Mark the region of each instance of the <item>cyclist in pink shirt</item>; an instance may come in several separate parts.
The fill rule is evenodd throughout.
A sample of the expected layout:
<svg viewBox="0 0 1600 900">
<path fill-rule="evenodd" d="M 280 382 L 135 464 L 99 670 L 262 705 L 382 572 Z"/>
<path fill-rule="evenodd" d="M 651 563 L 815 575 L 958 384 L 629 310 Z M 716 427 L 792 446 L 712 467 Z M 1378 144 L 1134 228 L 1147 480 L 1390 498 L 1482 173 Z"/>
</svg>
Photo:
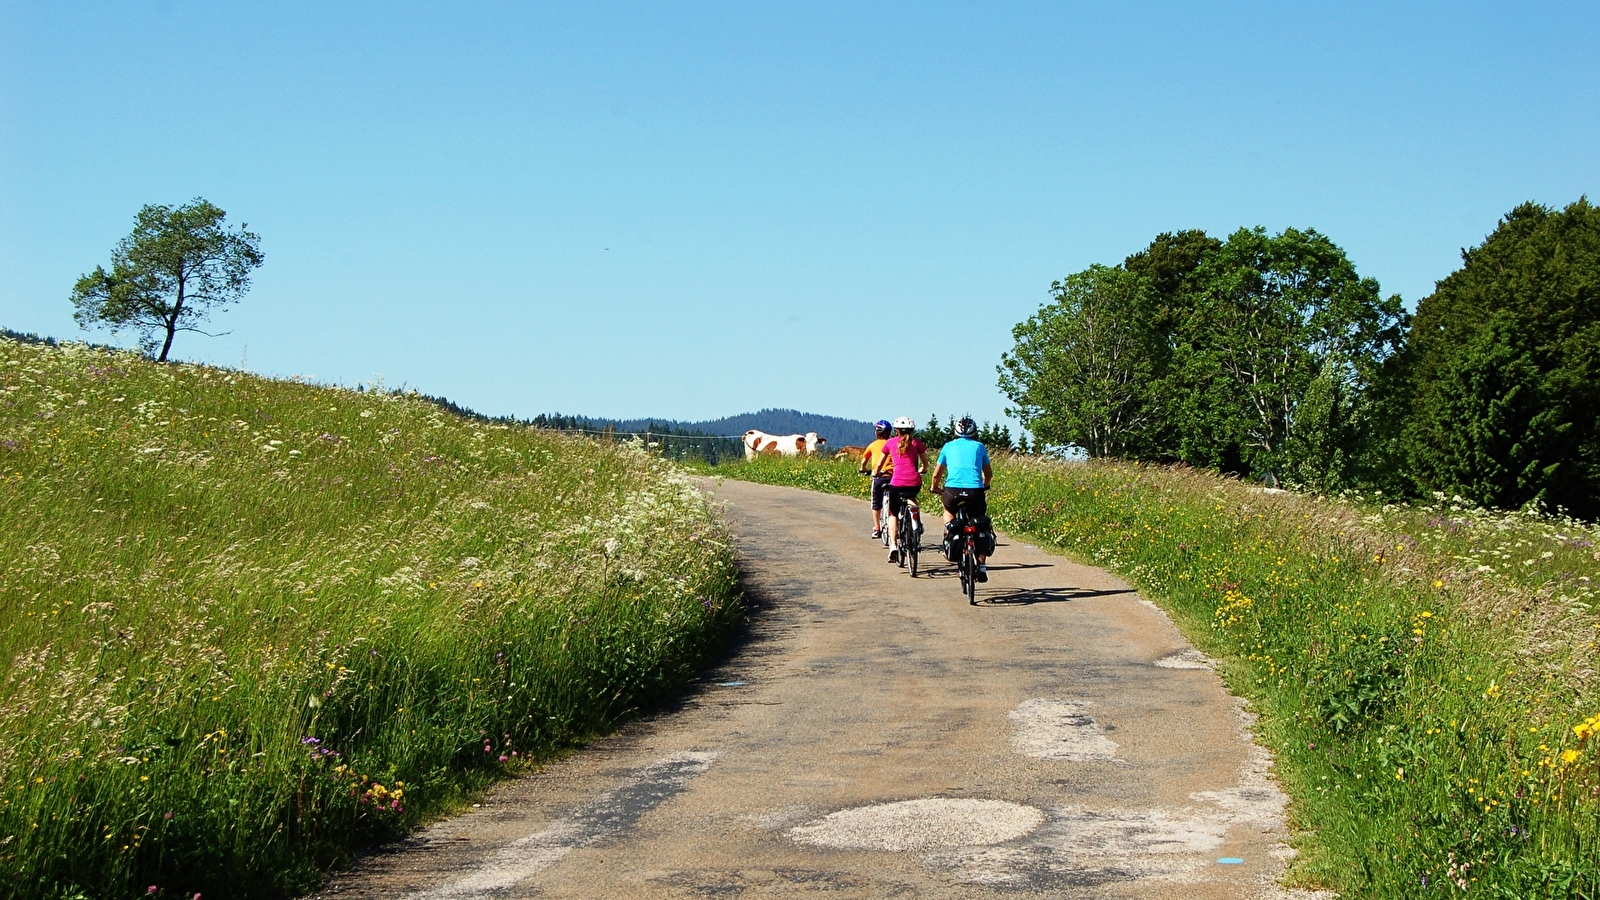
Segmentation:
<svg viewBox="0 0 1600 900">
<path fill-rule="evenodd" d="M 891 545 L 888 562 L 899 563 L 897 515 L 902 504 L 909 503 L 920 533 L 921 527 L 919 509 L 916 499 L 921 489 L 922 477 L 928 466 L 925 444 L 914 436 L 915 425 L 911 417 L 900 417 L 893 422 L 895 436 L 889 440 L 885 448 L 886 452 L 874 468 L 873 475 L 880 476 L 892 467 L 892 476 L 888 486 L 889 518 Z"/>
</svg>

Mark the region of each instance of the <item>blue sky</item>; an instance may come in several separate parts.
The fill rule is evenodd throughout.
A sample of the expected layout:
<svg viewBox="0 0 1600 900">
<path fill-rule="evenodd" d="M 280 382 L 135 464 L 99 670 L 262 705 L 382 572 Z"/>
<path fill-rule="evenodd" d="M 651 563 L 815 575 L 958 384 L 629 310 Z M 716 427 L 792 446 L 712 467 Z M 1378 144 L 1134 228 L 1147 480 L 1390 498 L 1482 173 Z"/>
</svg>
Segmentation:
<svg viewBox="0 0 1600 900">
<path fill-rule="evenodd" d="M 78 336 L 67 297 L 75 277 L 106 261 L 140 205 L 206 197 L 260 234 L 267 261 L 244 303 L 215 321 L 227 337 L 180 336 L 175 356 L 351 384 L 381 376 L 492 413 L 710 418 L 774 405 L 863 418 L 964 410 L 993 419 L 1003 409 L 993 370 L 1014 326 L 1046 301 L 1049 282 L 1095 262 L 1114 263 L 1164 230 L 1317 227 L 1346 249 L 1360 270 L 1414 304 L 1519 201 L 1564 205 L 1600 185 L 1600 7 L 1593 4 L 903 4 L 420 5 L 416 4 L 0 3 L 0 326 L 61 336 Z"/>
</svg>

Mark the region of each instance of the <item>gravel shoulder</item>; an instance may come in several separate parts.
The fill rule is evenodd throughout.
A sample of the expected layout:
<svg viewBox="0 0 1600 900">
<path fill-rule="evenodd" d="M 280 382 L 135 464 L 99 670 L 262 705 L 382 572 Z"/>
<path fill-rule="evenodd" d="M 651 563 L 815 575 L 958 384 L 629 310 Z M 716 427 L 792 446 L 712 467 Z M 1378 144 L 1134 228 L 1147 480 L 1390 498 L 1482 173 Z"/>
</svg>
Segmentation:
<svg viewBox="0 0 1600 900">
<path fill-rule="evenodd" d="M 951 567 L 930 550 L 918 579 L 885 562 L 881 544 L 868 538 L 866 505 L 857 500 L 751 483 L 709 482 L 735 530 L 752 622 L 739 644 L 685 699 L 529 776 L 498 787 L 477 809 L 366 856 L 316 895 L 331 898 L 999 897 L 1289 897 L 1275 882 L 1286 863 L 1284 797 L 1272 780 L 1270 757 L 1249 741 L 1249 715 L 1159 609 L 1110 574 L 1004 538 L 975 608 L 964 602 Z"/>
</svg>

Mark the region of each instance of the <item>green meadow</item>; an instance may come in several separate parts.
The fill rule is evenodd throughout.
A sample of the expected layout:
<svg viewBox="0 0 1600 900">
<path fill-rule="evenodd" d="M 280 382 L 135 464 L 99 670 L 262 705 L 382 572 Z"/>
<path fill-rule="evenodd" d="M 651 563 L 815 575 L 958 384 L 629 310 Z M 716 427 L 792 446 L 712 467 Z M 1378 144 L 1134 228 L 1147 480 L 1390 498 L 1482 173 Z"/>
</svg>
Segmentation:
<svg viewBox="0 0 1600 900">
<path fill-rule="evenodd" d="M 1324 497 L 1275 491 L 1191 469 L 1108 462 L 1071 463 L 1011 456 L 997 460 L 990 509 L 999 528 L 1123 575 L 1167 610 L 1195 645 L 1215 659 L 1226 684 L 1258 713 L 1257 739 L 1276 753 L 1278 776 L 1289 795 L 1299 854 L 1288 875 L 1291 884 L 1332 888 L 1349 897 L 1600 898 L 1600 620 L 1594 607 L 1600 571 L 1600 527 L 1536 513 L 1489 513 L 1447 496 L 1424 503 L 1385 504 L 1380 497 Z M 721 476 L 858 496 L 868 493 L 852 462 L 762 459 L 708 469 Z"/>
<path fill-rule="evenodd" d="M 359 846 L 456 807 L 476 788 L 580 742 L 686 683 L 738 614 L 730 541 L 701 494 L 676 468 L 633 447 L 465 419 L 411 394 L 321 387 L 199 366 L 155 364 L 133 353 L 0 340 L 0 648 L 10 663 L 0 687 L 0 897 L 279 897 L 305 890 Z"/>
</svg>

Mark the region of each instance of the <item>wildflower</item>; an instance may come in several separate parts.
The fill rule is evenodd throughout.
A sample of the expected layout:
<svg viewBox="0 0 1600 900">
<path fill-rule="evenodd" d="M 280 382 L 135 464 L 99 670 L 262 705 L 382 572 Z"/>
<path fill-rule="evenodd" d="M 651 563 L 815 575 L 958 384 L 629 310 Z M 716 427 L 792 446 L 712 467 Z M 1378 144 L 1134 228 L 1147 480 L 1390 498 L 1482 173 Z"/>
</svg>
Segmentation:
<svg viewBox="0 0 1600 900">
<path fill-rule="evenodd" d="M 1561 757 L 1563 764 L 1570 764 L 1576 762 L 1582 755 L 1581 751 L 1573 749 L 1569 749 L 1562 752 Z"/>
<path fill-rule="evenodd" d="M 1600 732 L 1600 714 L 1597 714 L 1574 726 L 1573 730 L 1580 740 L 1585 740 Z"/>
</svg>

